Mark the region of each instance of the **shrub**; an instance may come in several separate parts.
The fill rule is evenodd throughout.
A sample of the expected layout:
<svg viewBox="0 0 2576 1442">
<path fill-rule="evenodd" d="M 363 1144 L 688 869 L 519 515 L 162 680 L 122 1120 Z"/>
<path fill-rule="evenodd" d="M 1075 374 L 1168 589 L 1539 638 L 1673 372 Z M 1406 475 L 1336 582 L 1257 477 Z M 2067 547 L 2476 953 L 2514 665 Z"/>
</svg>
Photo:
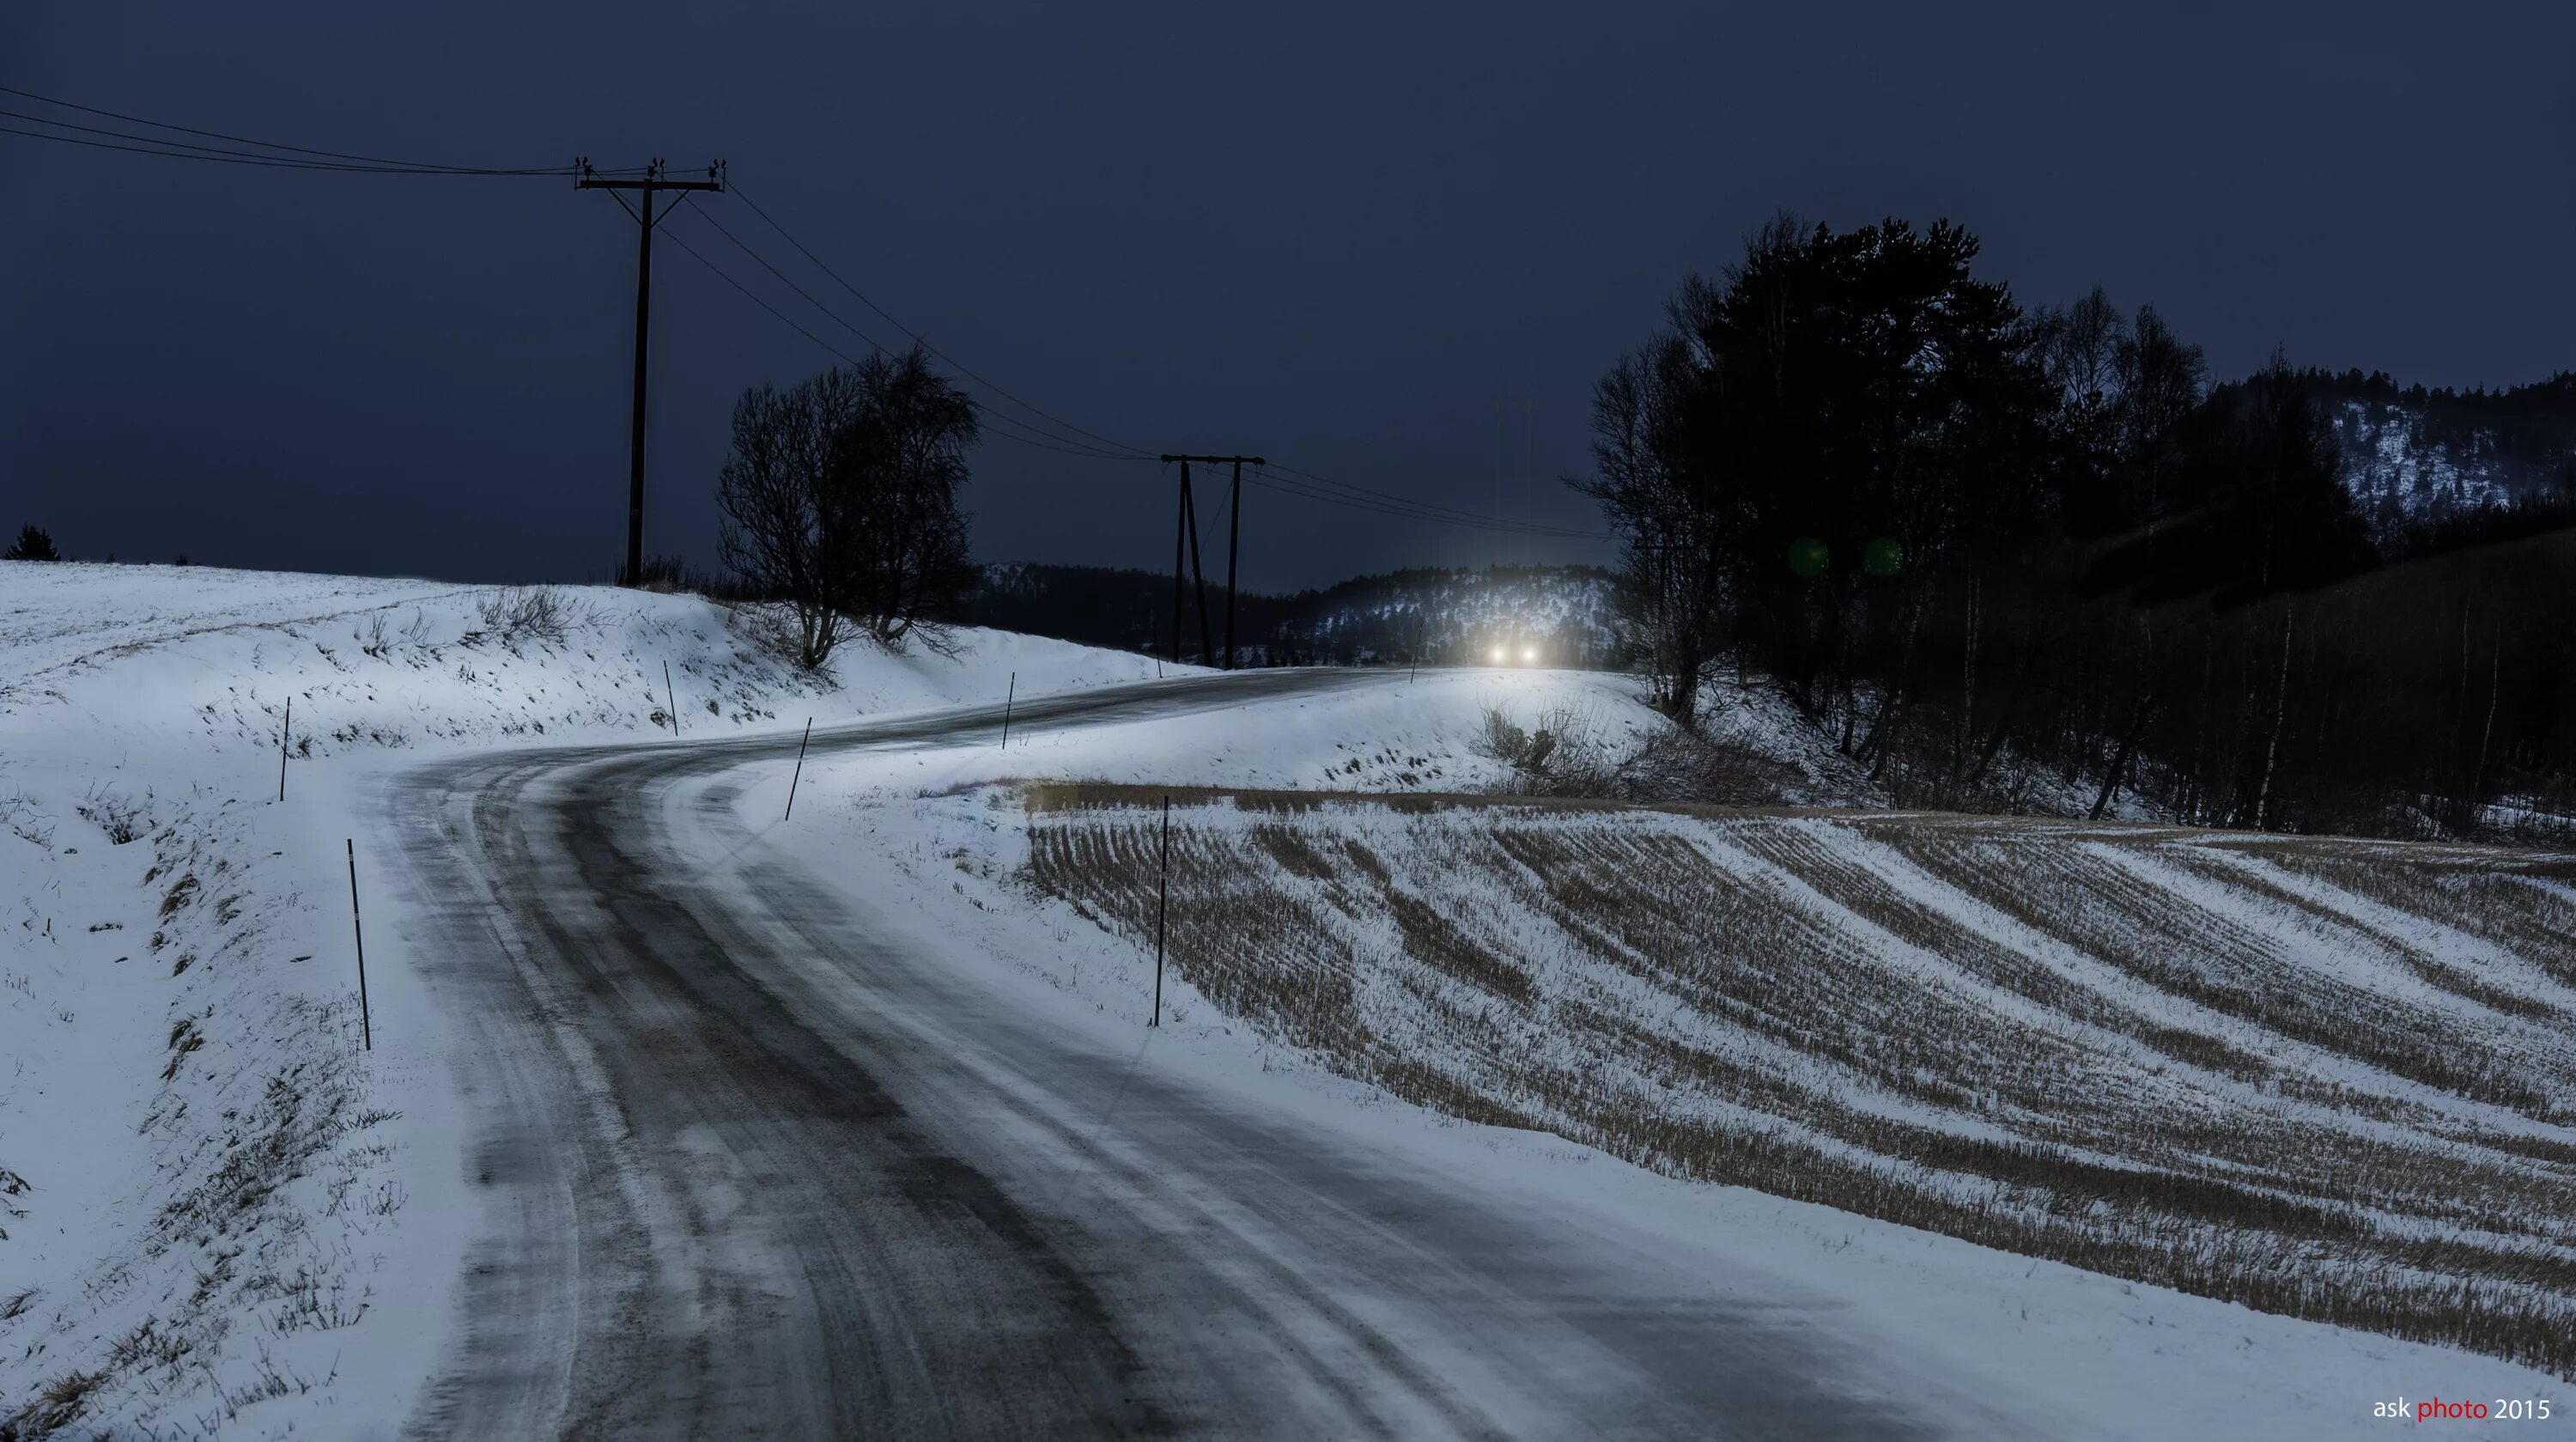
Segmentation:
<svg viewBox="0 0 2576 1442">
<path fill-rule="evenodd" d="M 551 585 L 502 587 L 485 596 L 477 605 L 484 631 L 497 635 L 505 644 L 525 637 L 549 643 L 561 642 L 572 627 L 596 619 L 575 614 L 572 605 L 560 589 Z"/>
</svg>

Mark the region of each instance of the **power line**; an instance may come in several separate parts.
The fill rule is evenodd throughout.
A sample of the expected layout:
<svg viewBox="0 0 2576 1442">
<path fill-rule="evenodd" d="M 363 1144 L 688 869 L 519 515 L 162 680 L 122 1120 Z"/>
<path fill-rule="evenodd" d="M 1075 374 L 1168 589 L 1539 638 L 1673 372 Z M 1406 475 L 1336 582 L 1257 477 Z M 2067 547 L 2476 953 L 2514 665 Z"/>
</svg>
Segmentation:
<svg viewBox="0 0 2576 1442">
<path fill-rule="evenodd" d="M 1607 540 L 1603 533 L 1481 515 L 1364 488 L 1301 471 L 1294 473 L 1302 479 L 1285 479 L 1256 471 L 1246 480 L 1282 494 L 1411 521 L 1551 539 Z M 686 243 L 675 231 L 670 238 L 687 254 L 757 306 L 822 349 L 853 365 L 859 358 L 794 319 Z M 1087 459 L 1112 460 L 1153 459 L 1078 447 L 1055 435 L 1029 432 L 1030 427 L 987 409 L 982 418 L 990 434 L 1034 448 Z M 817 310 L 882 354 L 887 348 L 796 284 L 705 212 L 697 211 L 695 217 L 708 223 Z"/>
<path fill-rule="evenodd" d="M 271 142 L 211 130 L 160 121 L 68 101 L 13 87 L 0 86 L 0 92 L 74 111 L 149 127 L 277 151 L 394 169 L 410 173 L 437 173 L 487 175 L 560 175 L 570 172 L 571 166 L 503 168 L 458 166 L 439 163 L 406 161 Z M 157 144 L 178 145 L 155 137 L 124 136 Z M 38 120 L 44 124 L 70 126 L 69 122 Z M 275 157 L 275 163 L 286 163 L 286 157 Z M 38 136 L 61 140 L 68 137 Z"/>
<path fill-rule="evenodd" d="M 1537 538 L 1594 540 L 1610 539 L 1604 533 L 1501 518 L 1446 513 L 1419 508 L 1418 504 L 1391 498 L 1384 500 L 1334 493 L 1263 472 L 1246 479 L 1264 488 L 1305 499 L 1326 502 L 1370 513 L 1433 524 L 1485 530 Z"/>
<path fill-rule="evenodd" d="M 735 196 L 824 274 L 929 353 L 948 363 L 951 367 L 1005 399 L 1069 432 L 1142 459 L 1151 454 L 1139 447 L 1092 432 L 1021 399 L 935 347 L 924 336 L 905 325 L 836 272 L 737 187 Z"/>
<path fill-rule="evenodd" d="M 1425 519 L 1587 539 L 1605 539 L 1605 533 L 1550 522 L 1515 520 L 1360 486 L 1285 465 L 1273 465 L 1272 470 L 1283 474 L 1266 476 L 1263 483 L 1278 487 L 1296 487 L 1299 493 L 1366 506 L 1389 507 Z"/>
<path fill-rule="evenodd" d="M 147 136 L 101 127 L 88 126 L 0 108 L 0 115 L 41 125 L 137 143 L 132 145 L 116 145 L 12 128 L 8 132 L 36 138 L 180 158 L 254 164 L 270 168 L 368 173 L 441 175 L 516 174 L 533 172 L 488 172 L 304 160 Z M 546 174 L 568 174 L 570 167 L 566 167 Z"/>
<path fill-rule="evenodd" d="M 0 86 L 1 93 L 86 114 L 257 149 L 237 150 L 87 125 L 1 108 L 0 115 L 51 129 L 34 131 L 0 124 L 1 134 L 114 151 L 264 168 L 383 174 L 559 176 L 576 172 L 577 165 L 503 168 L 411 161 L 268 141 L 71 102 L 14 87 Z M 1073 457 L 1120 460 L 1151 460 L 1151 452 L 1093 431 L 1027 401 L 942 351 L 851 283 L 736 186 L 734 192 L 752 212 L 833 282 L 926 351 L 993 395 L 1039 419 L 1043 426 L 986 407 L 984 423 L 999 438 Z M 1256 474 L 1253 482 L 1280 493 L 1392 517 L 1522 535 L 1591 540 L 1609 539 L 1603 533 L 1565 526 L 1505 519 L 1385 491 L 1282 465 L 1284 476 Z M 713 216 L 695 213 L 808 304 L 880 354 L 889 348 L 798 284 Z M 791 319 L 674 235 L 673 240 L 698 263 L 815 344 L 853 364 L 857 359 Z M 643 174 L 647 166 L 584 171 L 600 177 Z"/>
<path fill-rule="evenodd" d="M 1088 446 L 1067 438 L 1040 431 L 985 407 L 980 418 L 998 437 L 1065 454 L 1097 459 L 1129 461 L 1147 458 Z M 891 355 L 892 350 L 802 288 L 708 213 L 692 212 L 820 313 L 845 329 L 878 354 Z M 859 363 L 851 354 L 825 342 L 800 325 L 795 328 L 850 364 Z M 718 269 L 717 274 L 747 296 L 760 300 L 752 291 Z M 692 256 L 714 271 L 714 265 L 692 250 Z M 785 320 L 785 316 L 762 300 L 763 308 Z"/>
<path fill-rule="evenodd" d="M 700 212 L 698 217 L 816 310 L 840 325 L 863 342 L 872 350 L 881 354 L 891 354 L 890 349 L 802 288 L 764 257 L 752 249 L 712 216 Z"/>
<path fill-rule="evenodd" d="M 722 236 L 814 308 L 882 355 L 893 355 L 893 350 L 811 294 L 712 216 L 698 211 L 695 216 L 714 228 Z M 1042 431 L 988 408 L 983 408 L 983 419 L 987 424 L 1018 428 L 999 432 L 1006 438 L 1046 444 L 1044 448 L 1102 459 L 1141 460 L 1148 457 L 1104 449 Z"/>
<path fill-rule="evenodd" d="M 1605 533 L 1538 522 L 1516 522 L 1412 498 L 1281 466 L 1310 484 L 1302 486 L 1256 475 L 1255 482 L 1286 494 L 1403 518 L 1527 535 L 1590 540 L 1610 539 Z M 931 354 L 998 395 L 1064 429 L 1124 451 L 1136 449 L 1079 426 L 1018 397 L 938 349 L 841 276 L 735 184 L 730 193 L 830 279 Z M 883 346 L 818 301 L 719 224 L 717 229 L 808 301 L 880 350 Z"/>
<path fill-rule="evenodd" d="M 691 258 L 764 311 L 817 346 L 849 364 L 859 364 L 859 358 L 801 324 L 700 253 L 675 231 L 667 237 Z M 996 429 L 1012 424 L 1004 417 L 994 415 L 988 410 L 979 419 L 995 437 L 1040 449 L 1087 459 L 1129 461 L 1141 458 L 1089 450 L 1074 450 L 1054 442 L 1055 437 L 1040 439 L 1013 429 Z M 692 212 L 702 218 L 704 212 Z"/>
<path fill-rule="evenodd" d="M 559 177 L 571 173 L 570 167 L 551 172 L 494 171 L 490 172 L 326 164 L 281 158 L 267 159 L 165 148 L 158 144 L 130 145 L 0 126 L 0 133 L 66 144 L 170 158 L 302 171 L 410 175 L 498 175 L 549 174 Z"/>
<path fill-rule="evenodd" d="M 1390 503 L 1424 513 L 1425 517 L 1446 519 L 1463 524 L 1498 524 L 1520 529 L 1586 539 L 1611 539 L 1606 533 L 1548 522 L 1499 520 L 1495 517 L 1463 508 L 1423 501 L 1346 482 L 1286 465 L 1274 465 L 1274 469 L 1313 487 L 1348 494 L 1356 500 Z"/>
</svg>

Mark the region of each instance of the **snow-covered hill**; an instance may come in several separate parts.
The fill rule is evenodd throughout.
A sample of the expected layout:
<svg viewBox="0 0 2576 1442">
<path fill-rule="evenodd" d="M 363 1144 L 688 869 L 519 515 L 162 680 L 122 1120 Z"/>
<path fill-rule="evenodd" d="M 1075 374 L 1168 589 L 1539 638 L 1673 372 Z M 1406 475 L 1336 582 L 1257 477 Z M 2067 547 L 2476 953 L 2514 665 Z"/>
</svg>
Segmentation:
<svg viewBox="0 0 2576 1442">
<path fill-rule="evenodd" d="M 2328 414 L 2336 437 L 2344 452 L 2345 484 L 2365 518 L 2377 529 L 2390 530 L 2417 521 L 2434 522 L 2464 511 L 2502 504 L 2532 487 L 2532 479 L 2499 451 L 2492 430 L 2474 430 L 2457 441 L 2428 437 L 2421 412 L 2389 401 L 2351 400 L 2334 405 Z"/>
<path fill-rule="evenodd" d="M 506 588 L 198 568 L 0 562 L 0 1437 L 389 1436 L 434 1353 L 472 1204 L 462 1196 L 449 1041 L 382 911 L 369 912 L 374 1050 L 359 1008 L 350 887 L 388 903 L 373 879 L 389 846 L 352 801 L 365 777 L 426 755 L 470 749 L 760 730 L 1002 697 L 1015 672 L 1020 694 L 1154 676 L 1152 660 L 1020 636 L 968 631 L 960 658 L 845 650 L 828 679 L 804 675 L 765 648 L 751 617 L 698 599 L 597 588 Z"/>
<path fill-rule="evenodd" d="M 2576 373 L 2502 390 L 2399 387 L 2387 375 L 2355 372 L 2306 372 L 2343 453 L 2344 481 L 2364 519 L 2383 536 L 2416 524 L 2436 525 L 2466 513 L 2561 494 L 2576 474 Z"/>
</svg>

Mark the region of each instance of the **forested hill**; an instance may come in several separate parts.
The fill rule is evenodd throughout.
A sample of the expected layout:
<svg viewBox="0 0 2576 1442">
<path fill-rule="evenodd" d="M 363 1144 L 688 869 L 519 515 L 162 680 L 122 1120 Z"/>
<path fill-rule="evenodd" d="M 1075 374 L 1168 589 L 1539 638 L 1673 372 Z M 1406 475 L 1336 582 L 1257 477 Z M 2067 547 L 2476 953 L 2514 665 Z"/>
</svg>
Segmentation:
<svg viewBox="0 0 2576 1442">
<path fill-rule="evenodd" d="M 1621 662 L 1614 637 L 1615 577 L 1593 566 L 1420 568 L 1348 580 L 1330 587 L 1284 595 L 1245 593 L 1237 598 L 1235 626 L 1241 660 L 1254 665 L 1405 663 L 1483 664 L 1501 654 L 1513 664 L 1604 666 Z M 1170 653 L 1174 582 L 1169 574 L 1130 569 L 1016 563 L 985 566 L 962 604 L 961 620 L 978 624 L 1103 646 Z M 1196 596 L 1184 593 L 1182 653 L 1189 660 L 1201 656 Z M 1209 628 L 1221 649 L 1226 623 L 1223 587 L 1212 585 L 1207 598 Z"/>
<path fill-rule="evenodd" d="M 2303 375 L 2324 409 L 2341 448 L 2344 480 L 2363 518 L 2385 539 L 2414 526 L 2444 526 L 2477 510 L 2563 499 L 2576 485 L 2576 372 L 2563 372 L 2545 381 L 2498 390 L 2401 387 L 2385 373 L 2309 371 Z"/>
</svg>

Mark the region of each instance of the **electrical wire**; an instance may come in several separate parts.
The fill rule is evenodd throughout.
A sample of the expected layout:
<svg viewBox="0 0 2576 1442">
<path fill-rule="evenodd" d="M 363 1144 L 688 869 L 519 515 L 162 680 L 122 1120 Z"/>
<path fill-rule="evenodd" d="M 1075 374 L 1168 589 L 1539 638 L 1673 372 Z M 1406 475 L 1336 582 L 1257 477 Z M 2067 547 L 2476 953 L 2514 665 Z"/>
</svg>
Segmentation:
<svg viewBox="0 0 2576 1442">
<path fill-rule="evenodd" d="M 1002 437 L 1062 453 L 1098 459 L 1128 461 L 1151 459 L 1143 456 L 1091 447 L 1035 428 L 985 407 L 981 419 Z M 692 212 L 816 310 L 852 334 L 879 355 L 893 355 L 892 350 L 807 291 L 705 211 Z M 833 353 L 856 365 L 856 359 L 832 346 Z M 736 283 L 736 289 L 748 290 Z"/>
<path fill-rule="evenodd" d="M 1537 538 L 1587 540 L 1609 539 L 1602 533 L 1532 522 L 1449 513 L 1418 508 L 1414 503 L 1369 499 L 1323 491 L 1298 482 L 1255 471 L 1246 477 L 1249 482 L 1283 494 L 1334 504 L 1369 513 L 1432 524 L 1484 530 Z"/>
<path fill-rule="evenodd" d="M 947 355 L 852 285 L 764 210 L 736 183 L 728 191 L 834 282 L 933 356 L 1011 403 L 1075 435 L 1141 459 L 1156 453 L 1095 433 L 1029 403 Z"/>
<path fill-rule="evenodd" d="M 284 159 L 266 159 L 164 148 L 159 145 L 130 145 L 0 126 L 3 134 L 86 147 L 180 159 L 299 171 L 412 175 L 470 175 L 478 172 L 325 164 Z M 573 174 L 570 167 L 550 173 L 559 177 Z M 520 175 L 535 172 L 487 172 L 491 174 Z"/>
<path fill-rule="evenodd" d="M 1607 533 L 1545 523 L 1512 521 L 1412 498 L 1281 466 L 1306 484 L 1261 476 L 1256 470 L 1255 482 L 1281 493 L 1405 519 L 1542 537 L 1590 540 L 1609 540 Z M 733 182 L 727 190 L 821 272 L 895 328 L 954 369 L 1019 407 L 1061 428 L 1144 459 L 1150 453 L 1091 431 L 1017 397 L 938 349 L 840 275 Z M 717 229 L 824 313 L 837 316 L 720 225 Z M 844 319 L 844 328 L 868 337 Z"/>
<path fill-rule="evenodd" d="M 200 152 L 204 155 L 258 160 L 283 166 L 330 169 L 380 169 L 384 167 L 297 160 L 274 154 L 230 149 L 131 133 L 108 128 L 84 125 L 20 111 L 0 108 L 0 116 L 46 126 L 164 148 L 173 153 Z"/>
<path fill-rule="evenodd" d="M 439 163 L 406 161 L 264 141 L 211 130 L 174 124 L 68 101 L 0 84 L 0 92 L 82 113 L 170 131 L 276 151 L 404 172 L 474 175 L 561 175 L 571 173 L 571 165 L 507 168 L 459 166 Z M 155 137 L 126 135 L 121 138 L 163 145 L 184 144 Z M 40 119 L 38 123 L 85 129 L 66 122 Z M 313 164 L 305 168 L 332 169 L 344 167 Z M 272 163 L 288 164 L 287 157 L 278 156 Z M 65 140 L 69 137 L 39 136 L 48 139 Z"/>
<path fill-rule="evenodd" d="M 1312 487 L 1351 495 L 1355 499 L 1394 503 L 1426 514 L 1464 523 L 1493 522 L 1495 518 L 1479 512 L 1438 503 L 1419 501 L 1364 487 L 1282 464 L 1272 468 Z M 1607 533 L 1546 522 L 1509 521 L 1500 523 L 1517 528 L 1583 539 L 1612 539 Z"/>
<path fill-rule="evenodd" d="M 0 124 L 0 134 L 130 153 L 266 168 L 382 174 L 558 177 L 576 173 L 576 165 L 500 168 L 410 161 L 273 142 L 156 120 L 78 103 L 4 85 L 0 93 L 95 116 L 256 149 L 239 150 L 87 125 L 4 108 L 0 116 L 50 128 L 36 131 Z M 996 437 L 1078 458 L 1131 461 L 1156 459 L 1156 454 L 1088 429 L 1024 400 L 936 347 L 854 286 L 735 184 L 729 191 L 818 270 L 911 341 L 996 397 L 1037 418 L 1043 425 L 985 407 L 982 421 Z M 1573 527 L 1500 518 L 1280 465 L 1275 476 L 1256 468 L 1253 483 L 1277 493 L 1401 519 L 1538 537 L 1606 541 L 1606 533 Z M 706 211 L 691 211 L 813 308 L 881 355 L 890 349 L 811 293 Z M 691 247 L 675 231 L 671 238 L 684 252 L 775 318 L 848 363 L 857 358 L 809 330 Z M 588 168 L 592 175 L 632 175 L 650 167 Z"/>
<path fill-rule="evenodd" d="M 668 238 L 692 259 L 760 308 L 822 349 L 850 364 L 860 364 L 858 358 L 805 326 L 773 305 L 702 254 L 675 231 Z M 1051 442 L 1052 438 L 1039 439 L 1010 428 L 1005 418 L 994 416 L 988 411 L 978 418 L 989 434 L 1035 448 L 1088 459 L 1132 461 L 1140 458 L 1092 451 L 1075 451 Z"/>
<path fill-rule="evenodd" d="M 698 217 L 716 230 L 724 238 L 819 312 L 829 318 L 863 342 L 875 353 L 891 355 L 890 349 L 797 284 L 774 265 L 736 236 L 712 216 L 700 213 Z"/>
</svg>

